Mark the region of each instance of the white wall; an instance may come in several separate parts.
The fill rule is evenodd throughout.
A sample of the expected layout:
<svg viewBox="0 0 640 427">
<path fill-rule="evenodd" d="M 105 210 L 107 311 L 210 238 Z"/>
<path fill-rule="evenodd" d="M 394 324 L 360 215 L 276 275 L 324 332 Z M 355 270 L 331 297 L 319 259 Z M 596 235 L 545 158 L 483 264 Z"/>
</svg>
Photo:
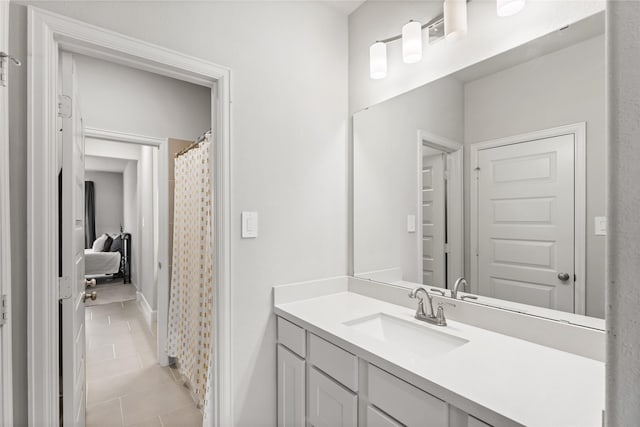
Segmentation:
<svg viewBox="0 0 640 427">
<path fill-rule="evenodd" d="M 419 160 L 422 156 L 418 150 L 418 130 L 423 130 L 462 143 L 463 139 L 463 85 L 453 78 L 445 78 L 360 112 L 354 115 L 354 270 L 356 274 L 392 268 L 401 268 L 403 280 L 422 283 L 421 270 L 418 254 L 422 233 L 419 224 L 415 233 L 407 233 L 407 214 L 418 215 L 418 174 Z"/>
<path fill-rule="evenodd" d="M 124 223 L 123 200 L 123 173 L 106 172 L 85 171 L 85 181 L 94 181 L 95 207 L 95 225 L 96 237 L 106 233 L 120 233 L 120 226 Z"/>
<path fill-rule="evenodd" d="M 587 279 L 587 315 L 603 318 L 605 306 L 605 237 L 594 235 L 594 217 L 606 215 L 606 185 L 608 177 L 606 164 L 605 97 L 605 51 L 604 36 L 600 36 L 466 84 L 464 88 L 465 145 L 579 122 L 587 122 Z M 469 233 L 466 233 L 465 247 L 466 275 L 470 275 Z M 465 174 L 465 200 L 469 201 L 469 174 Z M 469 231 L 469 203 L 465 203 L 465 228 Z M 469 150 L 465 149 L 465 164 L 469 165 Z"/>
<path fill-rule="evenodd" d="M 640 319 L 637 311 L 640 304 L 640 287 L 637 282 L 640 275 L 640 223 L 637 216 L 640 211 L 640 143 L 640 128 L 637 121 L 640 116 L 640 65 L 637 57 L 640 46 L 640 2 L 610 1 L 607 12 L 607 66 L 610 71 L 607 76 L 608 90 L 609 167 L 610 175 L 608 194 L 609 235 L 608 243 L 607 339 L 606 426 L 626 426 L 637 425 L 640 418 Z"/>
<path fill-rule="evenodd" d="M 132 235 L 132 257 L 130 265 L 131 267 L 131 282 L 140 290 L 138 274 L 138 262 L 140 258 L 138 240 L 138 161 L 130 160 L 126 166 L 123 173 L 123 184 L 124 188 L 123 193 L 124 204 L 123 215 L 124 230 Z"/>
<path fill-rule="evenodd" d="M 138 38 L 231 67 L 232 80 L 232 207 L 232 295 L 234 412 L 236 425 L 271 426 L 276 425 L 275 378 L 275 323 L 272 312 L 272 285 L 345 274 L 347 270 L 347 148 L 346 144 L 347 98 L 347 17 L 329 5 L 319 2 L 259 2 L 40 2 L 39 6 Z M 15 323 L 14 338 L 14 379 L 16 419 L 18 425 L 25 420 L 27 395 L 26 388 L 26 228 L 26 65 L 12 76 L 10 92 L 11 126 L 12 229 L 15 233 L 12 246 L 17 266 L 12 272 Z M 26 42 L 27 32 L 25 3 L 11 2 L 10 52 L 26 61 Z M 252 240 L 240 240 L 240 214 L 241 210 L 257 210 L 260 215 L 260 237 Z"/>
<path fill-rule="evenodd" d="M 442 77 L 534 39 L 603 10 L 605 5 L 605 0 L 564 1 L 560 0 L 540 1 L 528 1 L 524 11 L 508 19 L 496 17 L 495 1 L 476 0 L 468 3 L 468 37 L 455 42 L 441 42 L 426 48 L 423 60 L 417 64 L 405 65 L 401 59 L 401 45 L 400 41 L 388 44 L 388 76 L 381 80 L 370 80 L 368 64 L 369 46 L 375 41 L 400 34 L 402 26 L 411 19 L 426 22 L 442 13 L 442 3 L 421 1 L 367 1 L 349 16 L 349 111 L 355 112 Z"/>
<path fill-rule="evenodd" d="M 204 87 L 93 58 L 74 54 L 77 68 L 78 91 L 80 95 L 81 109 L 86 127 L 91 127 L 162 138 L 175 137 L 193 140 L 211 127 L 211 111 L 210 90 Z"/>
</svg>

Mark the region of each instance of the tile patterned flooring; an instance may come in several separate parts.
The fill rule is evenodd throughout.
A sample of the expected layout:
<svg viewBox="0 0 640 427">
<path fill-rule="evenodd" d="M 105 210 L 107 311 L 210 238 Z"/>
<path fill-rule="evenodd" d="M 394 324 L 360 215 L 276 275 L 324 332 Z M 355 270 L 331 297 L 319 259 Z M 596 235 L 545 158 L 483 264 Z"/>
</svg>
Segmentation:
<svg viewBox="0 0 640 427">
<path fill-rule="evenodd" d="M 158 365 L 155 352 L 156 345 L 155 330 L 150 331 L 135 300 L 88 307 L 86 309 L 87 362 L 87 406 L 86 423 L 87 427 L 119 426 L 202 427 L 202 417 L 187 389 L 176 380 L 178 374 L 168 367 L 164 368 Z"/>
</svg>

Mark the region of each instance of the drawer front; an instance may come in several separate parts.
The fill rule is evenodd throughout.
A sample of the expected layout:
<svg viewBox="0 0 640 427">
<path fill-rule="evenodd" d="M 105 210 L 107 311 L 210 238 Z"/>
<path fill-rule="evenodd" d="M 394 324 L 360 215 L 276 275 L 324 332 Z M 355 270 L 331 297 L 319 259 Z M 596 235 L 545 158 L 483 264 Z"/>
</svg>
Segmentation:
<svg viewBox="0 0 640 427">
<path fill-rule="evenodd" d="M 468 427 L 491 427 L 490 425 L 482 421 L 471 416 L 469 416 L 468 419 Z"/>
<path fill-rule="evenodd" d="M 447 425 L 448 413 L 447 404 L 439 399 L 370 364 L 368 368 L 368 396 L 371 403 L 403 424 L 409 427 L 417 426 L 428 427 L 439 427 Z"/>
<path fill-rule="evenodd" d="M 278 342 L 282 344 L 304 359 L 306 355 L 306 347 L 305 330 L 302 328 L 280 317 L 277 317 L 277 328 Z"/>
<path fill-rule="evenodd" d="M 354 391 L 358 391 L 358 360 L 356 356 L 312 334 L 309 334 L 310 347 L 308 360 L 311 364 L 317 367 L 322 371 L 345 386 Z"/>
<path fill-rule="evenodd" d="M 315 427 L 357 427 L 357 396 L 349 391 L 321 372 L 314 368 L 309 369 L 309 387 L 308 391 L 309 407 L 309 412 L 308 416 L 310 424 Z"/>
<path fill-rule="evenodd" d="M 385 414 L 381 412 L 375 408 L 371 406 L 367 406 L 367 418 L 366 427 L 401 427 L 403 426 Z"/>
</svg>

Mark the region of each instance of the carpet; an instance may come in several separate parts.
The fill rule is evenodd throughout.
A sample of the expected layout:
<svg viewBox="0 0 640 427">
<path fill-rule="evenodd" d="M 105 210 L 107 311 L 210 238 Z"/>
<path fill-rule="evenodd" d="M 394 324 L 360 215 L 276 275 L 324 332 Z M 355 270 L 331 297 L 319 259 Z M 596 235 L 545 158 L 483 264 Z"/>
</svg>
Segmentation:
<svg viewBox="0 0 640 427">
<path fill-rule="evenodd" d="M 124 284 L 121 279 L 119 280 L 98 280 L 98 284 L 94 288 L 89 287 L 85 290 L 88 292 L 97 291 L 97 299 L 93 301 L 89 299 L 86 300 L 85 306 L 92 306 L 132 300 L 136 300 L 136 288 L 131 284 Z"/>
</svg>

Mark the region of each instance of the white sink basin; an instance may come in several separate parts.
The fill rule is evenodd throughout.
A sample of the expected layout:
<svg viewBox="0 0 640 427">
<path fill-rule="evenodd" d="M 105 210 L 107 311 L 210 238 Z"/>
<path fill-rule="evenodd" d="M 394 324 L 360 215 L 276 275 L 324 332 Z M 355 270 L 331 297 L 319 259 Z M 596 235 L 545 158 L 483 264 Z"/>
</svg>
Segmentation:
<svg viewBox="0 0 640 427">
<path fill-rule="evenodd" d="M 344 324 L 354 330 L 370 336 L 397 348 L 400 348 L 423 357 L 435 357 L 453 350 L 469 342 L 468 340 L 434 329 L 447 327 L 420 325 L 381 313 L 372 315 L 344 322 Z"/>
</svg>

